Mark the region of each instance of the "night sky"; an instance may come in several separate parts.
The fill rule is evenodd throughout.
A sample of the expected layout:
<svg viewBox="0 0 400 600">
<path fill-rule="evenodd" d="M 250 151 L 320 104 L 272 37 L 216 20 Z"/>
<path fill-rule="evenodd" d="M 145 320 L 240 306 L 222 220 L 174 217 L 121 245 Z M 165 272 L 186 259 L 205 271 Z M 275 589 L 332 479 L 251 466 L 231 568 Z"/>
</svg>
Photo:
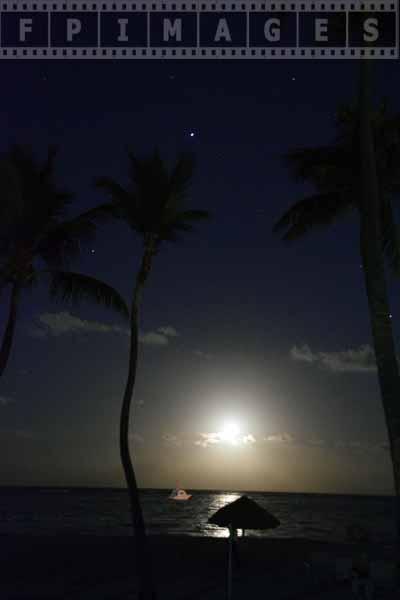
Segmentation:
<svg viewBox="0 0 400 600">
<path fill-rule="evenodd" d="M 192 191 L 192 207 L 211 210 L 213 218 L 179 246 L 165 246 L 156 260 L 144 294 L 139 367 L 133 414 L 132 451 L 141 487 L 173 487 L 247 490 L 358 493 L 393 493 L 386 432 L 372 353 L 368 312 L 358 248 L 357 215 L 288 247 L 272 231 L 273 225 L 289 205 L 302 197 L 308 188 L 291 180 L 281 156 L 291 148 L 328 143 L 334 135 L 334 113 L 339 104 L 356 98 L 358 65 L 351 61 L 213 61 L 1 62 L 2 91 L 0 105 L 1 152 L 14 142 L 30 144 L 42 158 L 49 143 L 59 143 L 58 180 L 75 193 L 74 215 L 106 199 L 92 187 L 94 176 L 105 175 L 127 182 L 127 144 L 143 155 L 157 146 L 169 161 L 181 150 L 194 150 L 198 164 Z M 10 363 L 0 383 L 0 484 L 124 486 L 118 451 L 118 419 L 127 370 L 128 337 L 123 319 L 89 304 L 74 306 L 51 302 L 44 287 L 24 294 Z M 100 226 L 96 243 L 87 247 L 73 268 L 113 284 L 129 301 L 140 256 L 140 244 L 123 223 Z M 394 112 L 400 108 L 397 62 L 380 61 L 375 86 L 377 98 L 388 97 Z M 399 282 L 390 281 L 393 321 L 397 335 Z M 1 299 L 1 327 L 5 321 L 7 297 Z"/>
</svg>

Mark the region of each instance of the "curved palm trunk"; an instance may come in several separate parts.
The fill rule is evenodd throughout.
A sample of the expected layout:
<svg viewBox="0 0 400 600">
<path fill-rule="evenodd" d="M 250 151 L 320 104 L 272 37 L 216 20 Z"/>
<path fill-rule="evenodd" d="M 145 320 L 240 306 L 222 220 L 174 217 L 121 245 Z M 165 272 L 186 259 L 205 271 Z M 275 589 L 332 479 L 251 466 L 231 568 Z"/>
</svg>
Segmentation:
<svg viewBox="0 0 400 600">
<path fill-rule="evenodd" d="M 139 310 L 142 290 L 151 267 L 152 250 L 145 252 L 142 262 L 142 265 L 137 277 L 133 297 L 131 309 L 130 334 L 130 349 L 128 374 L 120 418 L 120 454 L 128 489 L 134 534 L 135 552 L 139 583 L 139 600 L 154 600 L 156 596 L 152 574 L 151 559 L 136 478 L 129 450 L 129 423 L 131 402 L 136 378 L 138 353 Z"/>
<path fill-rule="evenodd" d="M 7 365 L 11 350 L 14 335 L 17 316 L 17 311 L 20 291 L 20 287 L 17 283 L 13 283 L 10 297 L 9 312 L 8 319 L 0 350 L 0 377 L 2 376 Z"/>
<path fill-rule="evenodd" d="M 376 358 L 381 395 L 389 439 L 396 497 L 398 558 L 400 562 L 400 384 L 399 371 L 393 335 L 385 273 L 385 266 L 382 245 L 379 188 L 374 151 L 374 145 L 370 114 L 370 88 L 369 61 L 363 60 L 361 67 L 360 92 L 360 131 L 362 182 L 363 190 L 360 211 L 360 241 L 373 341 Z"/>
</svg>

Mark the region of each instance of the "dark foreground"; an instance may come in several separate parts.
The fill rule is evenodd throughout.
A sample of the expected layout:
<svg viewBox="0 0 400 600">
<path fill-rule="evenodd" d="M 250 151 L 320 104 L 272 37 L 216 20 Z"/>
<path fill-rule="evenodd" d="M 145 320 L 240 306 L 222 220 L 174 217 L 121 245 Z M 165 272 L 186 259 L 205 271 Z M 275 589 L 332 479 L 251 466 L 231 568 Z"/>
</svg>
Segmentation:
<svg viewBox="0 0 400 600">
<path fill-rule="evenodd" d="M 69 600 L 81 598 L 87 600 L 126 600 L 136 598 L 136 577 L 132 539 L 128 537 L 62 536 L 53 537 L 17 536 L 0 536 L 0 555 L 1 567 L 0 600 Z M 333 565 L 337 557 L 351 557 L 357 547 L 349 544 L 335 544 L 299 539 L 271 539 L 249 538 L 239 541 L 241 563 L 235 574 L 233 600 L 245 599 L 258 592 L 275 600 L 319 598 L 325 600 L 351 597 L 349 584 L 338 584 L 322 576 L 316 585 L 313 576 L 320 567 L 310 567 L 316 554 L 331 557 Z M 152 536 L 150 540 L 155 574 L 160 600 L 222 599 L 226 597 L 225 591 L 227 560 L 227 539 L 171 536 Z M 393 548 L 369 545 L 370 560 L 393 560 Z M 396 597 L 395 593 L 379 591 L 378 597 L 387 599 Z"/>
</svg>

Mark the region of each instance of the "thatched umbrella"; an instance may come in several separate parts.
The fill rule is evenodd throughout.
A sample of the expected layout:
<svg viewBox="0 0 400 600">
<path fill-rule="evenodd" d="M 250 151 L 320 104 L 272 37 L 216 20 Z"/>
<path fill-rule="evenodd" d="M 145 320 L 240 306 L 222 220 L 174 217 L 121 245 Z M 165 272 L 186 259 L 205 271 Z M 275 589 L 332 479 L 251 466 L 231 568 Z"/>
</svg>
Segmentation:
<svg viewBox="0 0 400 600">
<path fill-rule="evenodd" d="M 209 518 L 208 522 L 222 527 L 227 527 L 230 533 L 229 540 L 228 571 L 228 600 L 231 600 L 232 584 L 232 555 L 234 534 L 237 529 L 242 529 L 244 534 L 245 529 L 270 529 L 278 527 L 281 523 L 273 515 L 246 496 L 242 497 L 220 509 Z"/>
</svg>

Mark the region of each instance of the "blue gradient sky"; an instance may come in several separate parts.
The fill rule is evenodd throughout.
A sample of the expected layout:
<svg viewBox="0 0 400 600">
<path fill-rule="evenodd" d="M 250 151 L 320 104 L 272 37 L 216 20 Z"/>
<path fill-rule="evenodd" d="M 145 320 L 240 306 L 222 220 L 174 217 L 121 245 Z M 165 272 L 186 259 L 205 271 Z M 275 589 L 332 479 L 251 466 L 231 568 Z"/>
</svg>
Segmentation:
<svg viewBox="0 0 400 600">
<path fill-rule="evenodd" d="M 289 248 L 270 232 L 276 219 L 308 189 L 291 180 L 280 158 L 289 148 L 327 143 L 334 134 L 334 113 L 339 104 L 355 98 L 358 64 L 350 62 L 278 61 L 274 63 L 244 62 L 15 62 L 0 64 L 3 86 L 0 107 L 1 151 L 13 142 L 32 143 L 39 156 L 50 142 L 60 143 L 59 179 L 76 193 L 75 212 L 104 200 L 91 186 L 95 175 L 110 175 L 125 182 L 127 173 L 126 144 L 143 154 L 158 145 L 166 159 L 189 147 L 197 154 L 198 166 L 192 193 L 194 207 L 211 209 L 214 218 L 181 246 L 167 247 L 157 258 L 144 297 L 141 352 L 132 431 L 132 448 L 141 486 L 172 487 L 178 480 L 183 487 L 295 491 L 391 493 L 392 485 L 386 433 L 376 376 L 368 349 L 371 339 L 358 250 L 358 229 L 356 215 L 326 231 L 318 231 Z M 128 339 L 121 319 L 92 306 L 71 307 L 50 302 L 42 287 L 24 295 L 14 348 L 7 373 L 0 383 L 0 414 L 0 483 L 121 485 L 123 480 L 118 453 L 118 420 L 127 367 Z M 129 299 L 141 247 L 122 224 L 99 228 L 97 244 L 87 248 L 75 268 L 106 280 Z M 387 96 L 394 111 L 399 109 L 398 63 L 380 62 L 376 78 L 377 97 Z M 227 422 L 236 422 L 241 430 L 237 446 L 215 437 Z M 392 312 L 397 336 L 399 283 L 391 280 Z M 179 335 L 145 336 L 167 326 Z M 4 323 L 7 298 L 3 298 L 0 311 Z M 107 331 L 97 331 L 97 322 L 110 324 Z"/>
</svg>

